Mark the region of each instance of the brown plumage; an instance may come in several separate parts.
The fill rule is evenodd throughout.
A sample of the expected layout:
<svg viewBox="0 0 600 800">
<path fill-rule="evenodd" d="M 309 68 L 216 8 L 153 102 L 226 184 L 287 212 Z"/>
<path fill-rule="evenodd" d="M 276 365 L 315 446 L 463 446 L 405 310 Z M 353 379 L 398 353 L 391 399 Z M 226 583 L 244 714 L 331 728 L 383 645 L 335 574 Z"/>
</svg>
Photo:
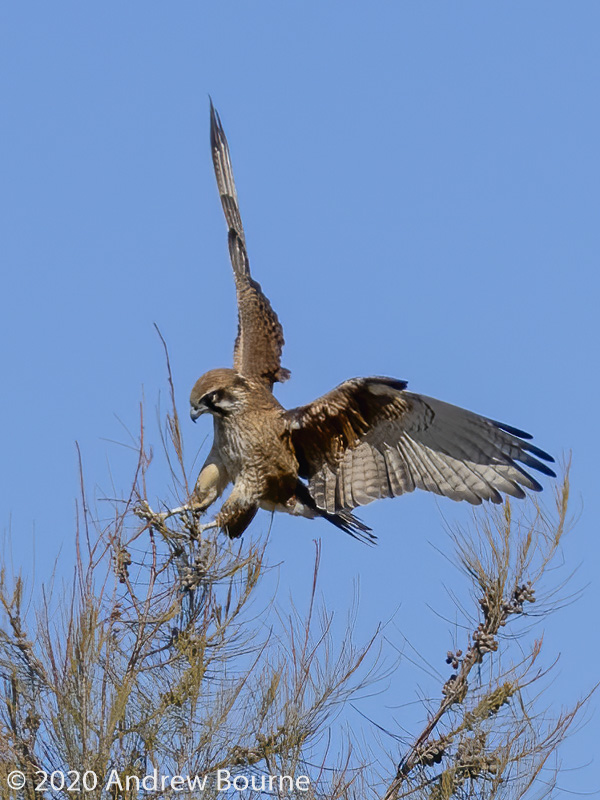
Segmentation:
<svg viewBox="0 0 600 800">
<path fill-rule="evenodd" d="M 234 368 L 238 373 L 250 378 L 262 380 L 271 388 L 275 381 L 285 381 L 289 376 L 289 372 L 281 368 L 280 361 L 284 339 L 281 325 L 261 287 L 251 276 L 228 145 L 219 117 L 211 101 L 210 110 L 211 118 L 210 135 L 212 155 L 217 184 L 229 232 L 228 237 L 229 251 L 235 279 L 238 309 L 238 332 L 234 348 Z"/>
<path fill-rule="evenodd" d="M 280 365 L 284 337 L 278 318 L 258 283 L 252 280 L 228 146 L 220 120 L 211 102 L 211 147 L 217 182 L 229 232 L 228 237 L 238 302 L 238 332 L 234 349 L 233 369 L 215 369 L 199 378 L 190 395 L 192 420 L 209 411 L 214 419 L 214 444 L 201 472 L 190 504 L 163 515 L 191 509 L 203 512 L 218 498 L 230 482 L 234 488 L 213 522 L 201 527 L 220 527 L 231 536 L 241 536 L 259 508 L 281 511 L 310 518 L 321 516 L 355 537 L 371 538 L 370 530 L 350 512 L 355 508 L 380 498 L 397 496 L 420 488 L 456 500 L 501 502 L 501 493 L 521 498 L 525 489 L 539 491 L 542 487 L 521 465 L 554 477 L 554 472 L 542 462 L 553 458 L 528 442 L 529 434 L 435 399 L 408 392 L 404 381 L 383 377 L 353 378 L 306 406 L 286 411 L 272 395 L 273 384 L 290 376 Z"/>
</svg>

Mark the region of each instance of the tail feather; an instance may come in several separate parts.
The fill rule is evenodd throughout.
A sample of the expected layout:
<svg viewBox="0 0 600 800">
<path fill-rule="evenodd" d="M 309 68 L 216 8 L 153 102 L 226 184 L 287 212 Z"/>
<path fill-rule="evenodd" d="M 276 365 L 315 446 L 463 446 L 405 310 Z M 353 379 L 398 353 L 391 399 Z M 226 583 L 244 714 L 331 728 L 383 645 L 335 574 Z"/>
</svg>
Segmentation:
<svg viewBox="0 0 600 800">
<path fill-rule="evenodd" d="M 315 509 L 319 515 L 357 540 L 362 541 L 368 544 L 376 544 L 377 537 L 370 528 L 349 511 L 344 510 L 333 514 L 321 509 Z"/>
<path fill-rule="evenodd" d="M 342 510 L 332 513 L 318 507 L 307 486 L 299 480 L 296 487 L 296 494 L 299 499 L 318 516 L 323 518 L 354 538 L 369 544 L 375 544 L 377 538 L 369 527 L 348 510 Z"/>
</svg>

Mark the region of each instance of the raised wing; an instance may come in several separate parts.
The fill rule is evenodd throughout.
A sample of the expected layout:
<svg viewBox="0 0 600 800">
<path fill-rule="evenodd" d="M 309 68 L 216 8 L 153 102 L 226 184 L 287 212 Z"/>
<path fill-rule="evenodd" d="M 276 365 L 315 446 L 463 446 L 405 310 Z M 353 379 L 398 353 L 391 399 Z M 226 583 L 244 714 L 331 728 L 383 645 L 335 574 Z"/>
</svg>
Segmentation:
<svg viewBox="0 0 600 800">
<path fill-rule="evenodd" d="M 265 381 L 271 389 L 274 382 L 287 380 L 289 372 L 281 367 L 281 356 L 284 340 L 282 328 L 276 315 L 258 283 L 251 277 L 244 235 L 228 145 L 219 116 L 211 102 L 211 127 L 210 132 L 212 156 L 218 188 L 229 232 L 228 239 L 230 256 L 235 279 L 238 309 L 238 331 L 234 349 L 234 369 L 244 377 Z"/>
<path fill-rule="evenodd" d="M 542 486 L 516 462 L 551 476 L 556 474 L 538 459 L 553 461 L 551 456 L 528 442 L 530 434 L 438 400 L 404 391 L 405 383 L 387 378 L 364 378 L 347 381 L 311 404 L 287 412 L 287 421 L 300 466 L 300 474 L 309 480 L 309 487 L 317 505 L 331 513 L 364 505 L 380 498 L 397 496 L 418 488 L 451 498 L 479 504 L 484 500 L 501 503 L 501 493 L 524 498 L 523 487 L 538 492 Z"/>
</svg>

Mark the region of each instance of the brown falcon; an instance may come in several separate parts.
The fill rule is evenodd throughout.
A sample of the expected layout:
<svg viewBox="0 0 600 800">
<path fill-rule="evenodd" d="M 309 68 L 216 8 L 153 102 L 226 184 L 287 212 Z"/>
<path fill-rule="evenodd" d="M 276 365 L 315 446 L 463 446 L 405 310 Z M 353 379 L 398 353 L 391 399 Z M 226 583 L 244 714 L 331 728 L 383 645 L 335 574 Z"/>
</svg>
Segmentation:
<svg viewBox="0 0 600 800">
<path fill-rule="evenodd" d="M 527 441 L 532 437 L 523 431 L 438 400 L 406 391 L 407 382 L 387 377 L 353 378 L 309 404 L 286 411 L 272 394 L 273 384 L 287 379 L 290 373 L 280 366 L 284 338 L 279 320 L 259 285 L 251 276 L 228 145 L 219 117 L 211 102 L 211 147 L 218 188 L 229 231 L 228 241 L 236 288 L 238 309 L 238 332 L 234 349 L 233 368 L 215 369 L 201 376 L 194 386 L 190 397 L 192 421 L 208 411 L 214 420 L 214 443 L 198 478 L 193 497 L 186 506 L 164 513 L 163 518 L 177 512 L 206 510 L 232 482 L 234 488 L 213 521 L 200 528 L 219 527 L 232 537 L 240 537 L 260 508 L 311 518 L 323 517 L 351 535 L 363 538 L 371 536 L 369 529 L 350 512 L 355 508 L 384 497 L 395 497 L 419 488 L 454 499 L 479 504 L 484 500 L 501 503 L 501 492 L 522 499 L 525 489 L 540 491 L 542 487 L 521 465 L 554 477 L 554 472 L 541 461 L 553 461 L 552 457 Z"/>
</svg>

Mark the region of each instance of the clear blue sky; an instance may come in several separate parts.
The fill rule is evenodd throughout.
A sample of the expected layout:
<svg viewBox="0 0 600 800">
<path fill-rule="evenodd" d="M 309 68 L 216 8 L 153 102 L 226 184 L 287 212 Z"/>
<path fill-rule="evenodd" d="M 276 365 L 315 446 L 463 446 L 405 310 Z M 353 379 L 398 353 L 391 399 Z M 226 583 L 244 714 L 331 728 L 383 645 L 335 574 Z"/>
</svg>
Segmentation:
<svg viewBox="0 0 600 800">
<path fill-rule="evenodd" d="M 410 387 L 534 432 L 536 443 L 557 456 L 572 450 L 574 507 L 581 517 L 564 550 L 585 597 L 548 621 L 545 640 L 549 656 L 562 652 L 553 695 L 565 703 L 581 695 L 600 677 L 597 612 L 600 605 L 597 464 L 600 129 L 600 5 L 596 2 L 407 2 L 343 3 L 61 2 L 3 3 L 0 9 L 0 218 L 2 249 L 0 526 L 12 535 L 13 560 L 43 577 L 59 551 L 71 558 L 77 483 L 76 439 L 82 448 L 88 489 L 100 497 L 126 487 L 131 455 L 109 441 L 128 441 L 123 425 L 135 431 L 142 392 L 150 418 L 166 382 L 162 350 L 151 324 L 156 321 L 169 344 L 188 448 L 192 453 L 211 432 L 209 422 L 194 427 L 187 420 L 187 397 L 195 378 L 211 367 L 229 365 L 236 323 L 233 285 L 208 146 L 208 92 L 212 95 L 229 136 L 252 267 L 283 322 L 287 341 L 283 361 L 294 377 L 276 393 L 285 406 L 307 402 L 352 375 L 385 374 L 409 380 Z M 427 606 L 443 614 L 449 603 L 443 585 L 455 580 L 437 549 L 449 548 L 441 520 L 468 520 L 471 508 L 420 494 L 367 507 L 361 515 L 379 534 L 379 547 L 367 550 L 324 523 L 276 517 L 269 552 L 290 587 L 306 586 L 316 536 L 323 539 L 322 588 L 327 601 L 344 609 L 359 573 L 363 629 L 397 609 L 396 625 L 442 669 L 452 632 Z M 597 712 L 584 731 L 565 746 L 562 757 L 573 768 L 596 757 L 600 718 Z M 596 767 L 567 774 L 561 783 L 580 792 L 599 788 Z M 270 523 L 265 512 L 253 524 L 258 533 Z M 422 679 L 408 671 L 405 686 Z"/>
</svg>

